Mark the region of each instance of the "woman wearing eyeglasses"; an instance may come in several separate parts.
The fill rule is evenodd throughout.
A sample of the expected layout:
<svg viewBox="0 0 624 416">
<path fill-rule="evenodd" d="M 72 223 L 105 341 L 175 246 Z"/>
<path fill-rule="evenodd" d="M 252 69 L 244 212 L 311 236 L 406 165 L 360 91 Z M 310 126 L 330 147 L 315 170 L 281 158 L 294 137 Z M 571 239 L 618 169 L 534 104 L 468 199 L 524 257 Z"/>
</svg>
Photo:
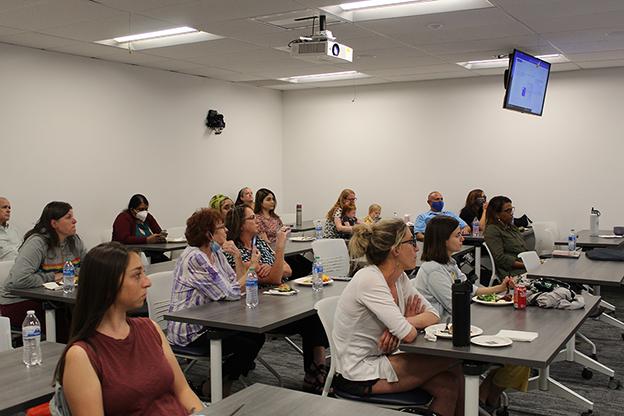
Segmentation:
<svg viewBox="0 0 624 416">
<path fill-rule="evenodd" d="M 350 254 L 355 257 L 366 256 L 370 265 L 358 271 L 341 294 L 337 307 L 333 335 L 337 352 L 332 356 L 341 372 L 334 379 L 335 388 L 363 397 L 373 394 L 396 393 L 421 388 L 433 395 L 431 410 L 442 416 L 463 415 L 464 386 L 462 371 L 458 361 L 447 358 L 408 353 L 395 354 L 400 342 L 413 342 L 418 336 L 418 330 L 439 322 L 438 313 L 429 303 L 410 283 L 405 271 L 415 269 L 418 249 L 411 230 L 401 219 L 383 219 L 372 225 L 362 224 L 354 227 L 354 232 L 349 244 Z"/>
<path fill-rule="evenodd" d="M 528 250 L 526 246 L 525 241 L 519 229 L 513 223 L 513 218 L 514 208 L 510 199 L 504 196 L 496 196 L 490 200 L 486 213 L 486 227 L 484 233 L 484 238 L 493 256 L 498 276 L 514 276 L 526 272 L 523 262 L 516 256 L 520 253 Z"/>
<path fill-rule="evenodd" d="M 242 262 L 247 266 L 253 248 L 257 249 L 260 257 L 257 272 L 260 284 L 267 285 L 278 285 L 292 274 L 290 267 L 284 260 L 284 252 L 286 239 L 288 232 L 287 228 L 281 228 L 277 233 L 275 252 L 268 243 L 259 237 L 255 215 L 252 209 L 246 206 L 236 206 L 227 215 L 225 224 L 228 230 L 227 239 L 233 241 L 240 251 Z M 304 391 L 321 393 L 327 372 L 325 364 L 325 350 L 329 345 L 325 332 L 318 316 L 314 315 L 276 329 L 275 332 L 284 334 L 299 333 L 302 337 L 305 374 L 303 384 Z M 226 252 L 226 256 L 233 268 L 235 260 L 231 254 Z"/>
<path fill-rule="evenodd" d="M 354 205 L 357 199 L 353 190 L 349 189 L 343 189 L 340 194 L 337 200 L 327 214 L 324 229 L 323 238 L 342 238 L 340 234 L 345 234 L 349 237 L 352 233 L 353 227 L 349 225 L 343 225 L 342 217 L 345 206 L 350 205 Z"/>
</svg>

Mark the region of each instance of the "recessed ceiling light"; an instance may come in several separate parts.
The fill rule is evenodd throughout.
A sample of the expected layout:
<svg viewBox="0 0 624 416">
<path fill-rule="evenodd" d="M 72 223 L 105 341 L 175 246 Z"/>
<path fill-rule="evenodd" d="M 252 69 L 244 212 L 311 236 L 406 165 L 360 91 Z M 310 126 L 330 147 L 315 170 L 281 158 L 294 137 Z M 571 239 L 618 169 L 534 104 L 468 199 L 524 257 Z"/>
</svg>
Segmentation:
<svg viewBox="0 0 624 416">
<path fill-rule="evenodd" d="M 380 7 L 391 6 L 408 3 L 413 3 L 427 1 L 436 1 L 434 0 L 366 0 L 362 1 L 351 2 L 339 4 L 339 7 L 346 11 L 356 10 L 368 8 Z"/>
<path fill-rule="evenodd" d="M 157 31 L 130 35 L 97 41 L 95 43 L 126 49 L 137 50 L 178 45 L 183 44 L 192 43 L 210 40 L 220 39 L 223 37 L 194 29 L 190 27 L 178 27 Z"/>
<path fill-rule="evenodd" d="M 470 70 L 479 69 L 484 69 L 501 68 L 508 67 L 509 63 L 509 57 L 499 58 L 472 61 L 462 62 L 457 62 L 457 64 L 465 68 Z M 549 54 L 547 55 L 539 55 L 535 57 L 541 59 L 550 63 L 557 63 L 570 62 L 564 55 L 560 54 Z"/>
<path fill-rule="evenodd" d="M 296 83 L 306 83 L 328 81 L 341 80 L 361 78 L 369 77 L 369 75 L 355 71 L 343 71 L 341 72 L 316 74 L 297 76 L 282 78 L 278 78 L 278 80 L 287 82 Z"/>
<path fill-rule="evenodd" d="M 427 29 L 428 28 L 431 30 L 440 30 L 443 26 L 443 24 L 439 23 L 431 23 L 427 25 Z"/>
</svg>

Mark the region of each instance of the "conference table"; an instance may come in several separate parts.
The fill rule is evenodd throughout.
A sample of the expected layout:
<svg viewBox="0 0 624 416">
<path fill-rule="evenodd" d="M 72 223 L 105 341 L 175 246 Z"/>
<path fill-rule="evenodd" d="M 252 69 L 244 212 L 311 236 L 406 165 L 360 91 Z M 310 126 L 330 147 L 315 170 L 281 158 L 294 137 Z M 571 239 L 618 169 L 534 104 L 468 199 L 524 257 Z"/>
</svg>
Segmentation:
<svg viewBox="0 0 624 416">
<path fill-rule="evenodd" d="M 624 245 L 624 237 L 608 238 L 596 236 L 592 236 L 590 230 L 580 230 L 577 234 L 576 246 L 584 249 L 601 248 L 615 248 Z M 598 235 L 613 235 L 613 230 L 599 230 Z M 564 240 L 555 241 L 555 245 L 560 245 L 567 246 L 568 243 L 567 238 Z"/>
<path fill-rule="evenodd" d="M 299 226 L 293 223 L 289 224 L 285 224 L 291 227 L 291 232 L 295 233 L 309 231 L 315 230 L 315 225 L 313 220 L 306 220 L 301 222 L 303 223 Z"/>
<path fill-rule="evenodd" d="M 311 287 L 298 285 L 291 283 L 292 287 L 298 289 L 300 293 L 290 296 L 260 295 L 260 302 L 256 308 L 250 309 L 246 307 L 244 297 L 237 301 L 223 302 L 213 302 L 195 307 L 165 314 L 164 319 L 168 320 L 201 325 L 211 329 L 239 331 L 262 334 L 275 330 L 282 326 L 316 314 L 314 304 L 325 297 L 339 296 L 348 283 L 339 280 L 332 283 L 324 286 L 323 292 L 314 293 Z M 217 338 L 210 341 L 210 365 L 211 398 L 214 403 L 222 399 L 222 350 L 221 339 Z"/>
<path fill-rule="evenodd" d="M 621 286 L 624 282 L 624 263 L 616 261 L 604 261 L 592 260 L 587 257 L 585 252 L 580 252 L 580 258 L 554 257 L 546 260 L 534 270 L 526 274 L 528 278 L 552 278 L 567 282 L 592 286 L 594 295 L 600 296 L 602 286 Z M 579 352 L 571 348 L 561 357 L 567 361 L 574 361 L 586 367 L 600 372 L 610 377 L 609 387 L 618 386 L 619 382 L 614 379 L 615 374 L 613 370 Z M 598 320 L 624 331 L 624 323 L 616 318 L 605 313 L 600 313 Z M 600 306 L 612 312 L 616 311 L 615 306 L 601 299 Z"/>
<path fill-rule="evenodd" d="M 539 369 L 539 376 L 531 379 L 529 383 L 530 388 L 554 393 L 583 406 L 583 410 L 593 410 L 593 403 L 550 377 L 549 367 L 562 349 L 572 338 L 601 298 L 585 294 L 586 305 L 584 309 L 575 310 L 545 309 L 532 306 L 522 310 L 516 310 L 509 306 L 488 306 L 474 303 L 471 307 L 471 324 L 479 327 L 484 330 L 484 334 L 493 335 L 503 329 L 536 332 L 540 335 L 531 342 L 516 342 L 506 347 L 490 348 L 474 345 L 463 347 L 454 347 L 451 340 L 438 338 L 435 342 L 425 340 L 421 335 L 413 343 L 401 343 L 399 349 L 406 352 L 445 357 L 460 360 L 463 364 L 465 383 L 465 416 L 477 416 L 479 412 L 478 400 L 480 375 L 492 364 L 508 364 L 521 365 Z"/>
<path fill-rule="evenodd" d="M 279 416 L 286 415 L 309 416 L 329 415 L 352 416 L 397 416 L 396 411 L 353 401 L 330 398 L 288 389 L 258 383 L 245 388 L 217 403 L 212 404 L 208 407 L 194 413 L 195 416 L 201 416 L 260 415 L 274 415 Z"/>
<path fill-rule="evenodd" d="M 0 352 L 0 398 L 0 416 L 12 415 L 50 400 L 53 394 L 53 376 L 57 363 L 66 345 L 50 342 L 41 342 L 42 356 L 42 365 L 26 367 L 22 361 L 23 349 L 21 348 Z"/>
<path fill-rule="evenodd" d="M 181 241 L 177 242 L 150 243 L 140 244 L 136 244 L 124 245 L 129 249 L 140 251 L 150 251 L 162 253 L 167 252 L 180 250 L 184 250 L 188 245 L 186 241 Z"/>
</svg>

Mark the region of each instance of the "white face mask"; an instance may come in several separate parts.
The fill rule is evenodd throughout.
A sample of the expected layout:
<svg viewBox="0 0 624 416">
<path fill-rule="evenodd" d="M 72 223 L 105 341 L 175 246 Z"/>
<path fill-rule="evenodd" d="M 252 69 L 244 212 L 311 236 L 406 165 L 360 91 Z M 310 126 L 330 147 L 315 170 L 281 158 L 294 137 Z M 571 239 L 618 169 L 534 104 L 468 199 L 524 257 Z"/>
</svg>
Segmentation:
<svg viewBox="0 0 624 416">
<path fill-rule="evenodd" d="M 144 211 L 140 211 L 135 214 L 135 217 L 139 220 L 143 222 L 146 220 L 148 213 L 145 209 Z"/>
</svg>

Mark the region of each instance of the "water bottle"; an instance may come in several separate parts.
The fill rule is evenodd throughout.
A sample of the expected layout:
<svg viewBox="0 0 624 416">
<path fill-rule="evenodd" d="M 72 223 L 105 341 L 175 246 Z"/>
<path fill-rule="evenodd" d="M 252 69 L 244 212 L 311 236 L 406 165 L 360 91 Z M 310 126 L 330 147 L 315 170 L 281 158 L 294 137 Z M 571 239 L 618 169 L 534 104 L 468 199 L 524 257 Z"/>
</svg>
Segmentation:
<svg viewBox="0 0 624 416">
<path fill-rule="evenodd" d="M 300 203 L 296 204 L 296 227 L 302 227 L 302 204 L 298 204 Z"/>
<path fill-rule="evenodd" d="M 319 256 L 315 256 L 315 258 L 312 269 L 313 273 L 312 278 L 312 287 L 314 292 L 318 292 L 322 291 L 323 287 L 323 266 Z"/>
<path fill-rule="evenodd" d="M 320 220 L 316 220 L 318 221 L 315 221 L 315 236 L 317 240 L 319 240 L 323 238 L 323 228 L 322 223 Z"/>
<path fill-rule="evenodd" d="M 66 294 L 72 293 L 74 289 L 75 273 L 75 268 L 71 260 L 72 259 L 67 259 L 64 264 L 63 269 L 63 293 Z"/>
<path fill-rule="evenodd" d="M 568 237 L 568 250 L 571 251 L 575 251 L 576 249 L 576 245 L 577 237 L 574 229 L 571 229 L 570 233 Z"/>
<path fill-rule="evenodd" d="M 258 280 L 256 272 L 254 267 L 250 267 L 246 277 L 246 304 L 247 308 L 256 308 L 259 302 L 258 287 Z"/>
<path fill-rule="evenodd" d="M 480 228 L 480 223 L 478 218 L 476 217 L 475 217 L 472 222 L 472 235 L 473 237 L 477 237 L 479 236 Z"/>
<path fill-rule="evenodd" d="M 40 344 L 41 332 L 41 325 L 35 314 L 34 310 L 29 310 L 23 323 L 22 328 L 23 350 L 23 361 L 26 366 L 29 367 L 36 365 L 40 365 L 42 362 L 42 357 Z"/>
<path fill-rule="evenodd" d="M 601 215 L 599 211 L 593 207 L 592 208 L 590 212 L 590 236 L 598 236 L 599 234 L 599 216 Z"/>
</svg>

